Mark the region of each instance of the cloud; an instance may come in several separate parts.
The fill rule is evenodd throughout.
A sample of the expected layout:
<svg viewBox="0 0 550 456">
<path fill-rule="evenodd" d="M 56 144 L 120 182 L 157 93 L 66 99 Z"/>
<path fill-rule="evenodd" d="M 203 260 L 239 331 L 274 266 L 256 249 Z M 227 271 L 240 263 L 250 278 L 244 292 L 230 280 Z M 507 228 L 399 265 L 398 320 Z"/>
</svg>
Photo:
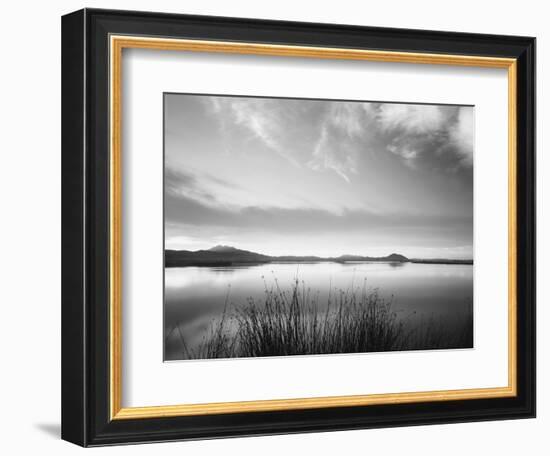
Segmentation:
<svg viewBox="0 0 550 456">
<path fill-rule="evenodd" d="M 410 230 L 460 231 L 467 233 L 472 230 L 472 216 L 420 214 L 408 213 L 378 213 L 366 210 L 344 210 L 340 215 L 326 210 L 309 208 L 286 208 L 249 206 L 241 208 L 231 208 L 208 205 L 191 197 L 166 193 L 165 202 L 166 223 L 173 226 L 178 224 L 199 226 L 218 227 L 223 231 L 224 228 L 238 228 L 243 230 L 275 232 L 281 234 L 345 232 L 379 229 L 391 230 L 399 228 Z"/>
<path fill-rule="evenodd" d="M 398 147 L 397 145 L 391 144 L 386 147 L 390 152 L 398 156 L 403 159 L 408 166 L 415 169 L 416 163 L 416 159 L 420 153 L 416 149 L 407 144 Z"/>
<path fill-rule="evenodd" d="M 320 137 L 313 151 L 312 158 L 308 163 L 309 168 L 317 171 L 324 170 L 329 170 L 333 171 L 347 182 L 350 183 L 350 173 L 357 173 L 357 155 L 355 150 L 340 137 L 340 132 L 330 125 L 325 125 L 322 130 Z"/>
<path fill-rule="evenodd" d="M 302 250 L 306 253 L 335 249 L 354 250 L 353 245 L 371 247 L 402 242 L 406 245 L 434 246 L 434 239 L 439 239 L 439 245 L 468 245 L 472 236 L 472 203 L 473 109 L 453 106 L 418 106 L 363 102 L 247 98 L 241 97 L 179 95 L 168 105 L 167 126 L 172 133 L 166 135 L 165 176 L 165 206 L 166 240 L 190 246 L 194 240 L 212 246 L 218 240 L 251 247 L 270 243 L 272 251 Z"/>
<path fill-rule="evenodd" d="M 474 123 L 473 108 L 460 107 L 458 111 L 457 122 L 449 129 L 450 139 L 456 147 L 462 158 L 462 163 L 466 166 L 473 166 L 473 151 L 474 129 Z"/>
<path fill-rule="evenodd" d="M 388 103 L 380 105 L 377 118 L 381 126 L 385 130 L 400 130 L 405 133 L 410 134 L 424 134 L 439 130 L 445 125 L 448 119 L 448 109 L 444 109 L 438 106 L 427 105 L 395 104 Z"/>
<path fill-rule="evenodd" d="M 356 172 L 358 156 L 357 147 L 365 136 L 373 113 L 372 103 L 318 101 L 314 99 L 305 104 L 302 100 L 290 100 L 226 97 L 210 97 L 209 101 L 211 110 L 218 116 L 226 133 L 231 130 L 230 126 L 238 126 L 247 131 L 251 138 L 258 140 L 270 150 L 275 152 L 296 167 L 306 167 L 315 171 L 332 171 L 349 183 L 351 174 Z"/>
<path fill-rule="evenodd" d="M 164 178 L 164 187 L 166 196 L 178 198 L 190 198 L 203 204 L 211 206 L 221 205 L 224 203 L 219 199 L 219 195 L 235 190 L 239 190 L 235 185 L 223 179 L 203 173 L 197 173 L 189 171 L 182 171 L 165 165 Z"/>
<path fill-rule="evenodd" d="M 409 167 L 414 169 L 423 168 L 435 169 L 453 172 L 460 168 L 471 168 L 473 164 L 473 107 L 384 104 L 380 106 L 377 118 L 388 140 L 386 148 L 389 152 L 398 157 Z"/>
<path fill-rule="evenodd" d="M 454 173 L 459 168 L 471 168 L 473 160 L 473 109 L 469 107 L 376 103 L 333 102 L 327 112 L 308 167 L 315 170 L 332 170 L 349 183 L 358 170 L 360 161 L 366 153 L 372 154 L 373 142 L 384 148 L 411 169 L 436 169 Z"/>
<path fill-rule="evenodd" d="M 313 150 L 312 157 L 308 164 L 310 168 L 317 171 L 326 170 L 332 171 L 349 183 L 352 175 L 357 173 L 360 156 L 364 152 L 371 134 L 374 109 L 372 103 L 343 102 L 331 102 L 328 108 L 322 123 L 320 135 Z"/>
<path fill-rule="evenodd" d="M 222 128 L 227 129 L 227 122 L 241 127 L 250 133 L 251 137 L 257 139 L 267 147 L 295 166 L 301 166 L 293 150 L 286 143 L 287 130 L 296 123 L 296 112 L 293 100 L 266 99 L 233 97 L 210 97 L 206 99 L 210 102 L 212 109 L 222 121 Z"/>
<path fill-rule="evenodd" d="M 326 117 L 326 122 L 346 133 L 348 137 L 352 138 L 360 136 L 365 133 L 365 116 L 364 103 L 338 102 L 331 103 L 331 104 Z"/>
<path fill-rule="evenodd" d="M 224 131 L 241 141 L 257 140 L 268 149 L 298 168 L 305 167 L 317 172 L 331 171 L 350 184 L 354 174 L 358 173 L 359 165 L 365 155 L 374 156 L 373 143 L 397 157 L 410 169 L 428 168 L 453 171 L 459 168 L 471 168 L 473 161 L 473 109 L 469 107 L 367 102 L 344 102 L 311 100 L 305 104 L 303 100 L 271 99 L 220 96 L 204 98 L 220 121 Z M 238 138 L 244 129 L 248 137 Z M 236 125 L 241 131 L 235 130 Z"/>
</svg>

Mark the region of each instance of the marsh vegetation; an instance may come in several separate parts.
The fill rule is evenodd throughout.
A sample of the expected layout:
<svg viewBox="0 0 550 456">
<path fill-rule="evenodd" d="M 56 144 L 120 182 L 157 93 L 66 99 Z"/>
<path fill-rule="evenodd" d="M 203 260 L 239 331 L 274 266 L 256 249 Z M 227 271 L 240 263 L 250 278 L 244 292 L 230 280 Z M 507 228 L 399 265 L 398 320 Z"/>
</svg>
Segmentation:
<svg viewBox="0 0 550 456">
<path fill-rule="evenodd" d="M 407 315 L 399 315 L 393 308 L 393 297 L 384 298 L 379 289 L 368 287 L 366 279 L 359 287 L 352 284 L 347 290 L 329 286 L 328 295 L 323 295 L 307 286 L 306 282 L 295 278 L 289 286 L 283 288 L 275 278 L 271 286 L 264 280 L 263 296 L 259 298 L 248 297 L 244 303 L 232 302 L 230 288 L 228 288 L 221 316 L 211 319 L 199 342 L 190 346 L 178 322 L 169 330 L 166 337 L 174 337 L 179 341 L 180 351 L 179 359 L 198 359 L 355 353 L 455 348 L 473 347 L 473 330 L 471 306 L 469 312 L 453 318 L 451 323 L 429 315 L 418 315 L 414 310 Z"/>
</svg>

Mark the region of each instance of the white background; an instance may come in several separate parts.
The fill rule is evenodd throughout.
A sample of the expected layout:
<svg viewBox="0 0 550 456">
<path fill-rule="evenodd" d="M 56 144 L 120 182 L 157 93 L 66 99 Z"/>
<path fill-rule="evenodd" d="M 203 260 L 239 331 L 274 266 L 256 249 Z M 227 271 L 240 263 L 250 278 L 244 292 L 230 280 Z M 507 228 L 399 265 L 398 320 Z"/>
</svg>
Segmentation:
<svg viewBox="0 0 550 456">
<path fill-rule="evenodd" d="M 508 386 L 507 324 L 508 170 L 507 102 L 508 88 L 506 69 L 471 68 L 372 62 L 319 60 L 213 54 L 203 55 L 145 50 L 126 50 L 123 55 L 123 177 L 123 212 L 123 407 L 294 398 L 498 387 Z M 163 230 L 162 197 L 163 92 L 215 93 L 345 99 L 475 104 L 474 201 L 475 238 L 474 297 L 475 349 L 359 354 L 162 363 Z M 284 374 L 292 372 L 292 381 Z M 485 185 L 490 175 L 492 185 Z M 493 281 L 479 280 L 490 276 Z"/>
<path fill-rule="evenodd" d="M 489 33 L 535 35 L 538 39 L 538 81 L 550 78 L 548 14 L 541 1 L 463 1 L 459 2 L 421 1 L 354 2 L 282 1 L 278 2 L 193 0 L 184 2 L 156 1 L 89 1 L 85 3 L 75 1 L 10 3 L 3 6 L 0 31 L 2 39 L 1 98 L 0 106 L 1 120 L 0 148 L 4 158 L 0 172 L 0 191 L 3 215 L 0 230 L 1 273 L 0 300 L 4 310 L 0 331 L 2 362 L 0 381 L 0 448 L 7 454 L 30 454 L 34 453 L 71 454 L 82 450 L 59 439 L 60 369 L 60 15 L 85 6 L 266 18 Z M 550 189 L 541 177 L 550 172 L 550 160 L 542 153 L 544 132 L 539 128 L 538 137 L 538 245 L 539 249 L 538 336 L 538 419 L 532 420 L 447 425 L 436 426 L 164 444 L 98 449 L 93 454 L 182 454 L 204 455 L 225 454 L 362 454 L 366 453 L 439 455 L 490 454 L 547 454 L 550 446 L 547 435 L 550 424 L 550 406 L 548 361 L 550 345 L 549 333 L 542 330 L 550 315 L 545 305 L 549 301 L 548 274 L 549 245 L 544 233 L 550 230 L 547 199 Z M 550 118 L 550 101 L 545 86 L 538 84 L 539 126 Z M 38 259 L 31 266 L 29 258 Z"/>
</svg>

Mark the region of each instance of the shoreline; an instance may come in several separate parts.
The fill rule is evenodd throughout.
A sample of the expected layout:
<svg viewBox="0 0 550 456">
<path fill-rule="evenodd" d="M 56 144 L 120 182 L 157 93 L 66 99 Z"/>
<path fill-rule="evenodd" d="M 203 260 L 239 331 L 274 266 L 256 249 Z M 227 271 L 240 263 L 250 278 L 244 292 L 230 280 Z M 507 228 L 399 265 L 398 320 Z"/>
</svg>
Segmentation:
<svg viewBox="0 0 550 456">
<path fill-rule="evenodd" d="M 182 264 L 175 264 L 172 262 L 169 264 L 165 264 L 165 268 L 190 267 L 220 267 L 243 266 L 251 266 L 267 264 L 311 264 L 324 263 L 355 264 L 377 263 L 386 264 L 429 264 L 452 265 L 474 265 L 474 260 L 430 259 L 412 259 L 408 261 L 373 260 L 359 260 L 341 261 L 326 259 L 315 260 L 294 261 L 290 260 L 256 261 L 210 261 L 182 262 Z"/>
</svg>

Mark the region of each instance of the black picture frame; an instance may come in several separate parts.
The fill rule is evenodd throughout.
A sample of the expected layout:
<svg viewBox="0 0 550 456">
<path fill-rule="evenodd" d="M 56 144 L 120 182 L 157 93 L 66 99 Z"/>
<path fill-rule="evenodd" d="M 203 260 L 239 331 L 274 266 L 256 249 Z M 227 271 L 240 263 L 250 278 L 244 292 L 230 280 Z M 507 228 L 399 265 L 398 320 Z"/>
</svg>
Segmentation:
<svg viewBox="0 0 550 456">
<path fill-rule="evenodd" d="M 356 429 L 535 417 L 535 412 L 535 51 L 535 38 L 489 35 L 214 17 L 90 9 L 84 9 L 62 17 L 62 438 L 84 447 L 128 443 Z M 110 419 L 109 277 L 109 37 L 113 34 L 181 38 L 391 51 L 517 58 L 517 393 L 515 397 L 426 402 L 176 417 L 115 420 Z"/>
</svg>

